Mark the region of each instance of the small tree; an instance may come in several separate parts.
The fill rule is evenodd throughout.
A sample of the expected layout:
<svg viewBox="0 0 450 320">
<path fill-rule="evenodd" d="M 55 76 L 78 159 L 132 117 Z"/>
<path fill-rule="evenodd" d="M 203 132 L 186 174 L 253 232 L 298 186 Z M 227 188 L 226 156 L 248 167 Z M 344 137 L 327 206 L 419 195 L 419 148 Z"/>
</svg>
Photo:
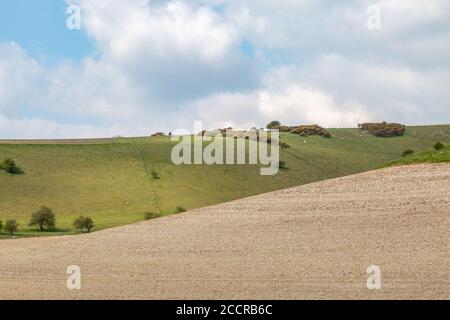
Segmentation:
<svg viewBox="0 0 450 320">
<path fill-rule="evenodd" d="M 18 231 L 19 224 L 15 221 L 17 220 L 7 220 L 4 227 L 5 229 L 5 231 L 7 231 L 11 237 L 15 234 L 14 233 Z"/>
<path fill-rule="evenodd" d="M 94 222 L 90 217 L 86 217 L 84 220 L 84 227 L 87 231 L 89 234 L 91 231 L 95 226 Z"/>
<path fill-rule="evenodd" d="M 437 151 L 441 150 L 445 147 L 444 146 L 442 143 L 438 142 L 432 147 Z"/>
<path fill-rule="evenodd" d="M 55 215 L 50 208 L 43 206 L 37 212 L 33 213 L 29 223 L 29 226 L 38 226 L 41 232 L 45 229 L 45 228 L 49 230 L 54 228 L 56 224 L 56 220 Z"/>
<path fill-rule="evenodd" d="M 273 120 L 275 121 L 272 121 L 268 124 L 267 124 L 266 128 L 269 129 L 274 129 L 276 127 L 281 126 L 281 122 L 279 121 Z"/>
<path fill-rule="evenodd" d="M 75 219 L 73 224 L 74 228 L 80 230 L 80 232 L 83 232 L 83 230 L 86 230 L 89 234 L 91 231 L 95 226 L 94 221 L 89 217 L 79 216 L 81 217 L 79 217 Z"/>
</svg>

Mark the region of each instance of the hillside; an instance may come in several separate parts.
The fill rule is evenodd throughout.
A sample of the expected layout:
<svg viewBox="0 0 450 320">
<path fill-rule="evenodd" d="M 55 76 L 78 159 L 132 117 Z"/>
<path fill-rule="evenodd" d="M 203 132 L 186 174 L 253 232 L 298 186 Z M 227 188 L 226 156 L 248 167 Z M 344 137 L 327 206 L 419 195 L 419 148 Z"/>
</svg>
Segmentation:
<svg viewBox="0 0 450 320">
<path fill-rule="evenodd" d="M 0 241 L 0 299 L 248 299 L 450 299 L 448 244 L 450 240 L 450 164 L 426 164 L 389 168 L 283 190 L 154 220 L 79 236 L 8 240 Z M 77 264 L 81 269 L 81 290 L 66 290 L 66 267 Z M 368 276 L 366 270 L 372 264 L 381 268 L 381 290 L 367 290 L 366 283 Z"/>
<path fill-rule="evenodd" d="M 259 166 L 175 166 L 169 161 L 173 144 L 168 137 L 53 141 L 0 141 L 0 159 L 13 158 L 25 173 L 20 175 L 0 174 L 0 220 L 17 219 L 21 226 L 18 236 L 47 235 L 28 228 L 27 223 L 32 212 L 43 205 L 51 207 L 57 215 L 58 230 L 49 234 L 54 235 L 73 233 L 72 221 L 81 214 L 91 216 L 97 224 L 97 230 L 142 221 L 145 212 L 159 212 L 164 215 L 173 214 L 178 205 L 188 210 L 225 202 L 245 197 L 331 178 L 362 172 L 381 167 L 399 158 L 404 149 L 423 150 L 429 148 L 438 141 L 450 143 L 450 126 L 432 126 L 428 127 L 408 127 L 405 137 L 379 138 L 363 134 L 358 129 L 331 129 L 332 139 L 317 137 L 304 138 L 291 134 L 283 134 L 282 139 L 290 144 L 291 148 L 281 153 L 281 159 L 287 163 L 288 170 L 281 170 L 277 176 L 264 177 L 259 175 Z M 160 179 L 153 179 L 151 171 L 156 172 Z"/>
</svg>

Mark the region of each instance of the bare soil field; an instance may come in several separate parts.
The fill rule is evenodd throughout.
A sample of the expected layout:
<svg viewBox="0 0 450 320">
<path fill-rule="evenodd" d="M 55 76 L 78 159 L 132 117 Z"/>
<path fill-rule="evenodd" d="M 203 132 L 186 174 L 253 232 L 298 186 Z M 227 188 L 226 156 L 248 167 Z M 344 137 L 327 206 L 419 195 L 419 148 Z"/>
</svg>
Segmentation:
<svg viewBox="0 0 450 320">
<path fill-rule="evenodd" d="M 48 238 L 35 238 L 0 241 L 0 299 L 352 299 L 450 299 L 450 164 L 426 164 L 389 168 L 279 191 L 159 219 L 85 235 Z M 70 291 L 66 287 L 66 268 L 70 265 L 79 265 L 82 273 L 82 289 Z M 382 290 L 368 290 L 366 268 L 371 265 L 381 266 Z"/>
</svg>

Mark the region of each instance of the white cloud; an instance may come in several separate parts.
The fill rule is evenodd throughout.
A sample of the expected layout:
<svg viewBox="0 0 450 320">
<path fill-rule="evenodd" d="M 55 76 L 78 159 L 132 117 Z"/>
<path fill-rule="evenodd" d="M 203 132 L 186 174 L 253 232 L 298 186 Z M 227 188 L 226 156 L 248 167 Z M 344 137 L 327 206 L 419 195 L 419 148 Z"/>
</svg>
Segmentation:
<svg viewBox="0 0 450 320">
<path fill-rule="evenodd" d="M 52 67 L 41 65 L 15 43 L 0 43 L 0 136 L 5 137 L 78 137 L 147 134 L 152 131 L 167 131 L 191 125 L 193 120 L 201 119 L 210 127 L 232 126 L 237 127 L 260 126 L 275 118 L 290 124 L 314 122 L 326 126 L 352 126 L 364 120 L 386 120 L 410 123 L 428 123 L 449 122 L 450 116 L 448 84 L 450 80 L 450 3 L 445 0 L 416 1 L 410 0 L 352 0 L 344 3 L 330 0 L 301 1 L 293 0 L 232 0 L 151 1 L 133 0 L 112 2 L 108 0 L 80 0 L 83 12 L 83 28 L 97 46 L 98 58 L 87 57 L 80 63 L 62 62 Z M 367 5 L 378 4 L 382 11 L 382 30 L 373 32 L 366 28 Z"/>
</svg>

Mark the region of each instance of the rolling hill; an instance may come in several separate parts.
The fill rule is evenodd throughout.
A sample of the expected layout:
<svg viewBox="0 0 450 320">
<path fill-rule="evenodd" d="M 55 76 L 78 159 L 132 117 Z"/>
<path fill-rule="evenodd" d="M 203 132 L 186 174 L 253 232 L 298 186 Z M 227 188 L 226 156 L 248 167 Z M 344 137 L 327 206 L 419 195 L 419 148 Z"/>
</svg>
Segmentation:
<svg viewBox="0 0 450 320">
<path fill-rule="evenodd" d="M 282 140 L 290 144 L 290 148 L 281 152 L 281 159 L 287 163 L 288 170 L 282 170 L 275 176 L 259 176 L 259 166 L 245 165 L 234 166 L 220 165 L 208 166 L 204 165 L 176 166 L 171 163 L 170 154 L 174 144 L 168 137 L 38 141 L 0 141 L 0 159 L 13 158 L 25 173 L 18 175 L 0 174 L 0 220 L 17 219 L 21 226 L 18 236 L 55 235 L 76 233 L 72 227 L 73 219 L 82 214 L 91 216 L 96 224 L 96 230 L 142 221 L 145 212 L 155 212 L 164 215 L 173 214 L 178 206 L 188 210 L 212 205 L 268 192 L 366 171 L 384 166 L 399 158 L 404 149 L 422 150 L 428 149 L 437 142 L 450 143 L 450 126 L 430 126 L 425 127 L 408 127 L 405 136 L 393 138 L 380 138 L 363 134 L 357 129 L 330 129 L 333 139 L 317 137 L 304 138 L 291 134 L 282 134 Z M 26 226 L 31 214 L 43 205 L 51 207 L 57 216 L 57 230 L 50 233 L 36 231 Z"/>
</svg>

